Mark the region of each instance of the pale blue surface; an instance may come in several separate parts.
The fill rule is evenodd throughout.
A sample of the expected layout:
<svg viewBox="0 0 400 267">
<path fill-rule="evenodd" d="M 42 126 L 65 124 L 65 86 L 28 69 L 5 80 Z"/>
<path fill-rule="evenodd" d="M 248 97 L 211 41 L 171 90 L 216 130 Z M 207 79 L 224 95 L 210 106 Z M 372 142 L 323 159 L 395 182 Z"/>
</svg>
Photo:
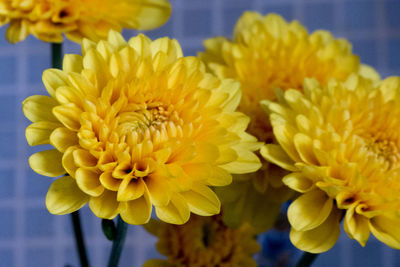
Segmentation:
<svg viewBox="0 0 400 267">
<path fill-rule="evenodd" d="M 71 233 L 70 218 L 66 216 L 54 216 L 47 213 L 44 204 L 45 195 L 52 179 L 34 174 L 27 165 L 27 158 L 31 154 L 44 148 L 30 148 L 25 141 L 24 132 L 28 122 L 21 112 L 21 101 L 28 96 L 34 94 L 46 94 L 41 82 L 41 72 L 50 65 L 49 45 L 41 42 L 30 36 L 26 42 L 15 45 L 8 44 L 4 39 L 4 26 L 0 31 L 0 267 L 32 267 L 63 266 L 67 264 L 78 266 Z M 178 39 L 186 55 L 193 55 L 202 50 L 202 40 L 217 35 L 230 36 L 235 23 L 244 10 L 257 10 L 263 13 L 277 12 L 287 19 L 297 19 L 307 26 L 310 31 L 321 28 L 329 29 L 338 37 L 348 38 L 353 44 L 353 51 L 361 56 L 362 61 L 375 67 L 383 77 L 400 73 L 400 1 L 371 0 L 182 0 L 173 0 L 174 12 L 170 21 L 162 28 L 146 33 L 152 38 L 167 36 Z M 332 250 L 318 258 L 314 266 L 336 266 L 351 267 L 382 266 L 389 267 L 400 266 L 400 253 L 382 245 L 374 239 L 369 240 L 366 248 L 362 248 L 343 233 L 339 241 Z M 121 267 L 141 266 L 146 259 L 159 257 L 153 246 L 155 239 L 142 231 L 140 227 L 130 227 L 128 241 L 122 257 Z M 102 236 L 99 221 L 87 208 L 82 209 L 85 235 L 89 248 L 89 253 L 92 266 L 99 267 L 104 266 L 110 247 L 109 242 Z M 80 49 L 78 45 L 67 42 L 65 46 L 66 53 L 77 53 Z M 135 31 L 125 31 L 124 35 L 128 37 L 134 35 Z"/>
</svg>

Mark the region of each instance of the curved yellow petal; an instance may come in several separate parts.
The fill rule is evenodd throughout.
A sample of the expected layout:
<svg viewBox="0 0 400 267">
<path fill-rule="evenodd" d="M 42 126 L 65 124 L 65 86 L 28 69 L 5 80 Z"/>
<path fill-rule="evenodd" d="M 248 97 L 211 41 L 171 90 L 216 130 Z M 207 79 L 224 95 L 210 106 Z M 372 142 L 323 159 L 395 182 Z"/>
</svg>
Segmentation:
<svg viewBox="0 0 400 267">
<path fill-rule="evenodd" d="M 75 72 L 79 73 L 82 71 L 83 67 L 83 62 L 82 64 L 83 59 L 81 55 L 73 54 L 65 54 L 63 60 L 63 70 L 67 72 Z"/>
<path fill-rule="evenodd" d="M 145 192 L 142 197 L 137 199 L 126 202 L 120 202 L 119 209 L 120 214 L 122 219 L 126 222 L 130 224 L 138 225 L 147 223 L 150 220 L 152 208 L 148 194 L 148 192 Z"/>
<path fill-rule="evenodd" d="M 29 97 L 23 101 L 23 111 L 26 117 L 32 122 L 45 121 L 57 122 L 56 117 L 52 113 L 52 109 L 58 104 L 55 99 L 47 96 L 38 95 L 34 95 Z"/>
<path fill-rule="evenodd" d="M 187 202 L 189 206 L 190 211 L 196 214 L 203 216 L 209 216 L 214 215 L 219 213 L 221 204 L 217 196 L 208 186 L 198 185 L 193 187 L 191 191 L 182 192 L 181 194 Z"/>
<path fill-rule="evenodd" d="M 87 195 L 79 189 L 74 179 L 69 176 L 64 176 L 54 181 L 50 187 L 46 196 L 46 206 L 50 213 L 58 215 L 62 215 L 74 212 L 84 206 L 89 200 L 89 196 Z"/>
<path fill-rule="evenodd" d="M 81 125 L 80 122 L 80 116 L 82 112 L 82 110 L 78 108 L 75 104 L 69 103 L 71 104 L 63 104 L 65 105 L 55 107 L 52 112 L 53 112 L 54 116 L 67 128 L 72 131 L 77 131 L 79 130 Z"/>
<path fill-rule="evenodd" d="M 287 214 L 288 215 L 288 219 L 292 227 L 298 231 L 304 231 L 316 228 L 324 222 L 327 218 L 331 212 L 333 205 L 333 199 L 329 198 L 323 191 L 319 190 L 314 190 L 304 194 L 299 197 L 289 206 Z"/>
<path fill-rule="evenodd" d="M 62 158 L 63 154 L 54 149 L 51 150 L 41 151 L 34 154 L 29 158 L 29 163 L 32 169 L 36 172 L 42 175 L 52 177 L 57 177 L 62 175 L 66 173 L 66 172 L 62 164 Z"/>
<path fill-rule="evenodd" d="M 80 168 L 76 170 L 75 175 L 76 182 L 80 189 L 87 194 L 91 196 L 96 197 L 100 196 L 104 191 L 104 187 L 101 184 L 99 178 L 99 173 L 82 168 Z"/>
<path fill-rule="evenodd" d="M 41 122 L 37 122 L 33 123 L 27 127 L 25 133 L 27 141 L 30 146 L 33 146 L 47 144 L 50 142 L 49 138 L 51 134 L 57 127 L 61 126 L 61 124 L 56 122 L 40 121 Z"/>
<path fill-rule="evenodd" d="M 101 196 L 97 197 L 91 197 L 89 201 L 89 206 L 92 211 L 97 217 L 107 219 L 112 219 L 118 214 L 118 210 L 119 202 L 118 204 L 116 193 L 108 190 L 105 190 Z"/>
<path fill-rule="evenodd" d="M 151 260 L 147 260 L 144 264 L 143 267 L 173 267 L 175 266 L 169 263 L 165 260 L 157 259 L 149 259 Z"/>
<path fill-rule="evenodd" d="M 163 221 L 168 223 L 175 224 L 179 224 L 177 225 L 183 224 L 187 222 L 190 216 L 190 210 L 188 205 L 186 201 L 182 195 L 178 194 L 174 194 L 171 199 L 171 200 L 167 206 L 157 207 L 155 207 L 157 216 Z"/>
<path fill-rule="evenodd" d="M 167 181 L 168 177 L 166 176 L 154 174 L 150 174 L 146 179 L 146 185 L 148 189 L 151 201 L 155 206 L 166 206 L 169 202 L 171 200 L 171 196 L 172 194 L 171 189 Z"/>
<path fill-rule="evenodd" d="M 78 145 L 78 138 L 76 132 L 71 131 L 64 127 L 60 127 L 52 131 L 52 132 L 49 138 L 50 143 L 58 150 L 61 152 L 65 152 L 69 147 L 73 146 Z"/>
<path fill-rule="evenodd" d="M 238 158 L 234 161 L 230 163 L 225 164 L 218 166 L 226 170 L 231 173 L 236 174 L 241 174 L 254 172 L 261 168 L 261 164 L 259 159 L 253 152 L 243 149 L 235 149 L 238 155 Z"/>
<path fill-rule="evenodd" d="M 292 171 L 297 171 L 297 169 L 294 165 L 294 161 L 290 158 L 282 148 L 281 146 L 273 144 L 266 144 L 260 148 L 260 153 L 266 160 L 271 162 L 287 170 Z"/>
<path fill-rule="evenodd" d="M 140 197 L 144 194 L 145 190 L 145 184 L 141 178 L 124 178 L 119 187 L 117 197 L 118 201 L 129 201 L 134 200 Z"/>
<path fill-rule="evenodd" d="M 69 85 L 67 74 L 63 71 L 58 69 L 48 69 L 43 72 L 42 79 L 43 83 L 45 86 L 49 94 L 54 97 L 56 91 L 58 87 Z M 65 61 L 65 56 L 64 59 Z"/>
<path fill-rule="evenodd" d="M 302 193 L 308 192 L 314 188 L 314 182 L 302 173 L 297 172 L 293 172 L 285 176 L 282 180 L 285 185 L 292 189 Z"/>
<path fill-rule="evenodd" d="M 137 3 L 131 4 L 130 3 L 131 7 L 127 8 L 127 6 L 122 4 L 120 8 L 117 7 L 119 12 L 117 13 L 119 18 L 124 20 L 124 24 L 129 24 L 129 26 L 139 30 L 148 30 L 156 28 L 160 26 L 165 23 L 168 19 L 171 13 L 171 7 L 170 3 L 166 0 L 145 0 Z M 131 14 L 135 14 L 134 16 Z"/>
<path fill-rule="evenodd" d="M 364 247 L 369 237 L 370 232 L 369 229 L 368 219 L 365 217 L 356 213 L 355 211 L 357 204 L 353 204 L 348 210 L 347 208 L 346 214 L 344 218 L 344 230 L 348 233 L 349 237 L 354 239 L 358 241 Z"/>
<path fill-rule="evenodd" d="M 290 239 L 293 244 L 299 249 L 312 253 L 320 253 L 330 250 L 336 242 L 340 234 L 340 222 L 341 213 L 338 209 L 333 209 L 331 213 L 327 219 L 322 224 L 315 228 L 311 230 L 305 231 L 297 231 L 292 227 L 290 234 Z"/>
<path fill-rule="evenodd" d="M 377 216 L 369 220 L 369 227 L 374 236 L 379 240 L 384 243 L 391 247 L 396 249 L 400 249 L 400 229 L 396 226 L 400 225 L 400 218 L 392 218 L 388 216 L 382 216 Z"/>
</svg>

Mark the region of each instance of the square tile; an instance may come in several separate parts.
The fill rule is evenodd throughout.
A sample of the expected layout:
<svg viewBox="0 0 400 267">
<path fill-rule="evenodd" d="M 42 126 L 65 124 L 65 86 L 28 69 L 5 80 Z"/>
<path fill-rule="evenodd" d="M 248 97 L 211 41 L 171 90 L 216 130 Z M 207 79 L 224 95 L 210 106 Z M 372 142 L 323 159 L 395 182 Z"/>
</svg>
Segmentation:
<svg viewBox="0 0 400 267">
<path fill-rule="evenodd" d="M 200 9 L 184 9 L 183 19 L 184 17 L 183 33 L 185 37 L 206 37 L 211 35 L 212 28 L 211 27 L 212 23 L 211 18 L 212 20 L 212 14 L 211 9 L 204 8 Z"/>
<path fill-rule="evenodd" d="M 31 248 L 27 250 L 26 255 L 25 262 L 26 260 L 26 267 L 50 266 L 54 266 L 54 253 L 52 248 Z M 50 247 L 53 244 L 49 244 Z"/>
<path fill-rule="evenodd" d="M 5 199 L 3 200 L 11 199 L 15 197 L 16 186 L 15 181 L 15 173 L 14 169 L 10 168 L 6 168 L 8 169 L 1 169 L 0 172 L 0 185 L 1 183 L 0 190 L 0 199 Z"/>
<path fill-rule="evenodd" d="M 0 159 L 7 160 L 11 160 L 15 159 L 16 155 L 16 147 L 17 141 L 16 143 L 17 138 L 15 132 L 16 131 L 11 131 L 14 129 L 8 129 L 7 131 L 1 132 L 0 133 L 0 148 L 1 146 L 0 153 Z"/>
<path fill-rule="evenodd" d="M 40 54 L 33 54 L 29 55 L 27 64 L 28 66 L 28 82 L 31 83 L 42 83 L 42 77 L 43 71 L 51 67 L 50 52 L 50 48 L 48 48 L 48 49 Z"/>
<path fill-rule="evenodd" d="M 27 208 L 26 215 L 27 220 L 25 224 L 25 235 L 29 238 L 41 238 L 45 237 L 49 238 L 54 235 L 54 215 L 50 214 L 46 209 L 44 205 L 44 198 L 43 200 L 43 207 L 39 208 Z"/>
<path fill-rule="evenodd" d="M 346 30 L 372 30 L 376 25 L 376 1 L 350 1 L 345 3 L 345 24 Z"/>
<path fill-rule="evenodd" d="M 316 30 L 321 30 L 321 29 L 330 31 L 334 30 L 334 16 L 333 12 L 334 8 L 334 3 L 306 3 L 304 10 L 305 14 L 304 19 L 304 24 L 310 33 Z"/>
<path fill-rule="evenodd" d="M 10 267 L 15 266 L 14 263 L 14 251 L 10 248 L 4 248 L 0 249 L 0 262 L 1 266 L 6 266 Z"/>
<path fill-rule="evenodd" d="M 48 190 L 53 180 L 51 178 L 40 175 L 35 172 L 28 166 L 25 173 L 25 192 L 24 191 L 25 196 L 29 197 L 30 198 L 37 197 L 43 199 L 43 203 L 45 200 L 45 198 Z"/>
<path fill-rule="evenodd" d="M 264 14 L 275 13 L 281 16 L 287 21 L 292 21 L 294 18 L 294 10 L 293 5 L 289 4 L 276 4 L 272 5 L 267 5 L 267 6 L 263 8 L 262 13 Z"/>
<path fill-rule="evenodd" d="M 0 57 L 0 72 L 1 74 L 0 85 L 8 85 L 8 86 L 16 83 L 17 81 L 17 59 L 15 56 L 9 55 L 4 55 Z"/>
<path fill-rule="evenodd" d="M 385 17 L 390 28 L 399 30 L 400 28 L 400 15 L 399 17 L 400 11 L 400 1 L 396 0 L 391 0 L 393 1 L 386 1 L 385 8 Z"/>
<path fill-rule="evenodd" d="M 11 241 L 14 237 L 15 239 L 16 227 L 15 208 L 11 207 L 9 208 L 0 208 L 1 219 L 0 222 L 0 240 L 6 240 Z"/>
<path fill-rule="evenodd" d="M 16 97 L 17 96 L 9 94 L 11 95 L 2 95 L 0 98 L 0 123 L 1 123 L 8 122 L 6 123 L 15 122 L 16 120 L 16 110 L 20 108 L 21 104 L 16 101 Z"/>
<path fill-rule="evenodd" d="M 366 40 L 360 40 L 352 41 L 353 53 L 359 56 L 360 58 L 360 62 L 363 63 L 367 64 L 376 68 L 378 64 L 378 54 L 377 41 L 374 39 L 370 39 Z"/>
<path fill-rule="evenodd" d="M 388 67 L 390 68 L 397 69 L 395 70 L 400 69 L 400 38 L 392 38 L 394 39 L 389 39 L 387 44 L 388 46 L 388 55 L 387 53 L 388 59 L 387 57 L 388 63 Z"/>
</svg>

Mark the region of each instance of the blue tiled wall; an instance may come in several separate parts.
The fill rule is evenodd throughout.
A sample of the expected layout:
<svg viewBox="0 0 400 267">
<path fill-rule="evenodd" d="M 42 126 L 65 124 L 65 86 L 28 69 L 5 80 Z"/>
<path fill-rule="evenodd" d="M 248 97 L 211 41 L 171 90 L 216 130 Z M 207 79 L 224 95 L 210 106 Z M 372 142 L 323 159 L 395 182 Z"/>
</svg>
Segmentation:
<svg viewBox="0 0 400 267">
<path fill-rule="evenodd" d="M 40 267 L 69 265 L 78 266 L 69 216 L 52 216 L 46 210 L 44 204 L 45 195 L 51 182 L 51 178 L 42 177 L 31 171 L 27 165 L 28 155 L 43 148 L 31 148 L 26 144 L 24 131 L 28 123 L 21 111 L 21 103 L 28 95 L 45 93 L 41 80 L 41 72 L 50 65 L 49 45 L 31 37 L 25 42 L 14 45 L 7 43 L 4 38 L 5 26 L 0 31 L 0 222 L 0 267 Z M 276 12 L 288 19 L 298 19 L 311 31 L 322 28 L 332 31 L 335 36 L 348 38 L 353 44 L 353 51 L 361 57 L 362 61 L 378 69 L 383 77 L 400 73 L 400 0 L 198 0 L 173 0 L 173 17 L 161 28 L 147 33 L 152 38 L 166 36 L 177 38 L 180 42 L 186 55 L 193 55 L 202 50 L 202 40 L 217 35 L 230 36 L 235 22 L 244 10 L 257 10 L 263 13 Z M 317 259 L 315 266 L 361 266 L 385 266 L 389 267 L 400 266 L 400 253 L 381 244 L 372 238 L 364 249 L 343 234 L 333 249 Z M 146 259 L 159 257 L 153 246 L 156 239 L 137 227 L 130 227 L 126 246 L 121 261 L 121 267 L 130 267 L 141 266 Z M 99 267 L 104 266 L 111 244 L 102 236 L 99 221 L 86 207 L 82 209 L 85 236 L 89 247 L 89 255 L 93 266 Z M 67 53 L 78 53 L 81 47 L 68 41 L 64 46 Z M 124 35 L 128 37 L 134 35 L 135 31 L 125 31 Z"/>
</svg>

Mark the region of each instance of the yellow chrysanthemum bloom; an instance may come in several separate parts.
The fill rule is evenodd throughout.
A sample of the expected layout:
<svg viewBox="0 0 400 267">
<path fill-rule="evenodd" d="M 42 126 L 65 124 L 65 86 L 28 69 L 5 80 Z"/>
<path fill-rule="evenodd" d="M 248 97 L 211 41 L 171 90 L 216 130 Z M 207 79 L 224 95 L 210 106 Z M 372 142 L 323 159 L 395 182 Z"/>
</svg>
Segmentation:
<svg viewBox="0 0 400 267">
<path fill-rule="evenodd" d="M 255 138 L 245 132 L 250 119 L 236 110 L 241 98 L 240 83 L 227 79 L 222 80 L 205 71 L 205 67 L 200 60 L 194 57 L 183 57 L 178 41 L 163 38 L 152 41 L 143 35 L 132 38 L 127 43 L 120 34 L 112 31 L 107 40 L 94 43 L 84 38 L 82 49 L 83 55 L 65 55 L 62 70 L 52 69 L 43 72 L 43 81 L 50 96 L 30 96 L 23 102 L 23 110 L 27 118 L 33 122 L 26 130 L 26 138 L 30 145 L 52 144 L 56 149 L 38 152 L 30 157 L 29 162 L 33 170 L 42 175 L 56 177 L 65 174 L 70 175 L 58 179 L 50 186 L 46 199 L 47 209 L 54 214 L 65 214 L 75 211 L 87 203 L 96 216 L 110 219 L 120 214 L 123 220 L 131 224 L 142 224 L 148 222 L 153 205 L 158 217 L 165 222 L 183 224 L 188 220 L 191 212 L 205 216 L 217 214 L 220 210 L 220 201 L 209 186 L 224 186 L 231 182 L 231 173 L 243 173 L 255 171 L 260 167 L 260 163 L 253 151 L 260 147 Z"/>
<path fill-rule="evenodd" d="M 260 250 L 260 246 L 257 242 L 255 233 L 249 225 L 244 225 L 235 229 L 228 228 L 222 221 L 221 215 L 209 217 L 192 216 L 186 224 L 177 226 L 153 220 L 148 224 L 145 227 L 149 232 L 158 237 L 158 241 L 156 245 L 158 251 L 168 258 L 165 260 L 150 260 L 145 263 L 143 267 L 184 267 L 188 266 L 195 267 L 201 267 L 205 266 L 210 267 L 245 267 L 258 266 L 252 256 Z"/>
<path fill-rule="evenodd" d="M 351 53 L 351 45 L 344 39 L 334 39 L 330 32 L 319 30 L 309 35 L 305 28 L 296 21 L 288 23 L 280 15 L 272 14 L 263 16 L 255 12 L 245 12 L 235 26 L 232 41 L 222 37 L 213 38 L 205 41 L 206 52 L 200 54 L 201 58 L 206 62 L 209 69 L 221 78 L 234 78 L 241 82 L 243 95 L 239 110 L 251 117 L 249 132 L 257 137 L 261 141 L 268 143 L 274 142 L 271 126 L 259 103 L 262 99 L 277 100 L 273 89 L 278 88 L 285 90 L 291 88 L 302 90 L 303 78 L 312 77 L 325 85 L 331 76 L 343 82 L 351 73 L 360 71 L 373 75 L 375 79 L 379 79 L 377 74 L 368 67 L 359 65 L 359 58 Z M 280 204 L 292 196 L 292 192 L 284 187 L 282 181 L 283 170 L 264 161 L 263 168 L 255 175 L 238 178 L 245 188 L 245 179 L 254 185 L 246 191 L 236 189 L 236 196 L 233 196 L 235 188 L 221 188 L 220 195 L 229 194 L 227 198 L 229 208 L 225 209 L 226 223 L 241 219 L 251 222 L 255 226 L 265 230 L 271 226 L 279 210 Z M 264 200 L 270 217 L 260 215 L 260 204 Z"/>
<path fill-rule="evenodd" d="M 371 232 L 381 241 L 394 248 L 400 249 L 400 206 L 400 77 L 390 77 L 376 85 L 358 75 L 352 75 L 345 83 L 333 80 L 326 85 L 321 85 L 315 80 L 304 80 L 304 94 L 296 90 L 280 91 L 278 97 L 279 103 L 264 101 L 265 108 L 270 111 L 270 119 L 276 139 L 280 145 L 268 144 L 261 149 L 261 154 L 268 160 L 291 172 L 282 179 L 286 185 L 302 194 L 288 208 L 288 219 L 292 226 L 290 237 L 294 245 L 300 249 L 314 253 L 319 253 L 329 250 L 335 243 L 339 235 L 340 228 L 339 223 L 343 215 L 344 228 L 350 238 L 355 239 L 364 246 Z"/>
<path fill-rule="evenodd" d="M 6 34 L 7 38 L 12 44 L 23 40 L 30 34 L 46 42 L 62 42 L 64 33 L 68 39 L 77 42 L 81 42 L 82 38 L 87 38 L 93 40 L 106 39 L 110 29 L 120 31 L 125 28 L 145 30 L 155 28 L 166 22 L 169 17 L 171 12 L 171 8 L 168 0 L 67 0 L 0 0 L 0 26 L 9 24 Z"/>
</svg>

